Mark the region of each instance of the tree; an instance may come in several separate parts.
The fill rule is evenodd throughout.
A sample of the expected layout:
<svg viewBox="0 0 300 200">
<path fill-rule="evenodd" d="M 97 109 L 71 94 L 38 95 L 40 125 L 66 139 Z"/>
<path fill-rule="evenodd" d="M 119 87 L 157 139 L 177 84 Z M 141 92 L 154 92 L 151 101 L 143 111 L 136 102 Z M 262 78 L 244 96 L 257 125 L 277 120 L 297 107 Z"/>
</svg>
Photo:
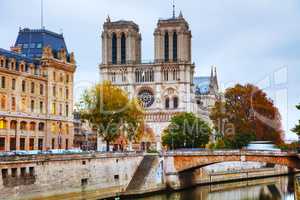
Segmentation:
<svg viewBox="0 0 300 200">
<path fill-rule="evenodd" d="M 137 99 L 129 100 L 126 93 L 121 89 L 113 85 L 109 82 L 103 82 L 102 84 L 98 84 L 89 89 L 85 91 L 81 98 L 80 102 L 77 106 L 82 119 L 87 120 L 95 130 L 97 130 L 98 135 L 102 137 L 105 142 L 106 140 L 107 151 L 109 151 L 109 147 L 110 143 L 117 139 L 122 133 L 126 133 L 128 138 L 130 141 L 134 138 L 136 133 L 136 129 L 143 123 L 144 116 L 143 111 Z"/>
<path fill-rule="evenodd" d="M 281 126 L 281 118 L 278 110 L 274 105 L 272 100 L 267 97 L 266 93 L 254 85 L 248 84 L 244 86 L 238 84 L 233 87 L 226 90 L 225 95 L 225 99 L 217 101 L 211 111 L 210 117 L 214 124 L 215 131 L 222 133 L 226 144 L 233 143 L 230 145 L 236 148 L 247 145 L 252 140 L 263 140 L 272 141 L 277 144 L 282 143 L 283 133 Z"/>
<path fill-rule="evenodd" d="M 296 124 L 296 126 L 291 130 L 299 136 L 300 136 L 300 121 L 299 119 L 298 124 Z M 295 107 L 299 110 L 300 110 L 300 104 Z"/>
<path fill-rule="evenodd" d="M 189 148 L 204 147 L 208 143 L 210 134 L 211 134 L 211 130 L 207 123 L 202 120 L 191 113 L 181 113 L 173 117 L 172 117 L 170 125 L 166 129 L 162 137 L 163 145 L 167 146 L 172 149 L 183 148 Z"/>
</svg>

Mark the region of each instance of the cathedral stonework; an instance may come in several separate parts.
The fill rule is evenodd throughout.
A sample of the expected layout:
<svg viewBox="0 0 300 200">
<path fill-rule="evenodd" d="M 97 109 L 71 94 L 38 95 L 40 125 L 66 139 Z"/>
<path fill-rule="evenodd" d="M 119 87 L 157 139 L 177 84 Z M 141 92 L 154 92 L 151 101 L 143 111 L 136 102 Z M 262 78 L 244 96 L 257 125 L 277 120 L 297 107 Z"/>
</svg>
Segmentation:
<svg viewBox="0 0 300 200">
<path fill-rule="evenodd" d="M 191 59 L 191 41 L 192 35 L 188 24 L 181 12 L 178 17 L 173 17 L 169 19 L 160 19 L 154 32 L 154 47 L 155 57 L 153 61 L 149 62 L 142 62 L 141 57 L 141 36 L 138 25 L 132 21 L 111 21 L 109 16 L 103 26 L 102 39 L 102 62 L 100 66 L 100 76 L 102 81 L 107 80 L 126 91 L 130 98 L 136 97 L 140 99 L 145 109 L 146 113 L 145 117 L 147 134 L 150 134 L 142 138 L 141 145 L 142 149 L 151 147 L 161 150 L 161 136 L 164 130 L 169 124 L 172 117 L 181 112 L 192 112 L 198 114 L 201 118 L 202 103 L 198 103 L 203 99 L 208 98 L 208 93 L 195 93 L 195 89 L 199 87 L 194 84 L 194 73 L 195 67 Z M 211 79 L 213 83 L 207 83 L 216 89 L 217 83 Z M 199 82 L 198 85 L 204 84 Z"/>
</svg>

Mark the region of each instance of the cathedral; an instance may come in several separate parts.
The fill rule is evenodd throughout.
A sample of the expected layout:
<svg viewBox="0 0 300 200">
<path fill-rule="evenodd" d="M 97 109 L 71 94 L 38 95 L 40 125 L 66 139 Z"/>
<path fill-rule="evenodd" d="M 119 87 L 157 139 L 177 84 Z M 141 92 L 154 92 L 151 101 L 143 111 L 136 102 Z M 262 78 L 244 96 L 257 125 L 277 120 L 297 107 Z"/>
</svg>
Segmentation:
<svg viewBox="0 0 300 200">
<path fill-rule="evenodd" d="M 149 62 L 143 62 L 141 58 L 142 54 L 141 46 L 142 37 L 138 26 L 135 22 L 122 20 L 118 21 L 113 21 L 108 17 L 103 25 L 102 40 L 102 61 L 100 65 L 100 76 L 103 81 L 108 80 L 128 93 L 130 98 L 136 97 L 140 99 L 145 109 L 146 113 L 145 121 L 146 123 L 145 133 L 138 148 L 142 150 L 151 149 L 161 150 L 161 138 L 163 131 L 169 124 L 172 117 L 181 112 L 192 112 L 210 123 L 209 116 L 209 110 L 219 96 L 219 92 L 216 69 L 212 67 L 212 72 L 210 77 L 194 77 L 195 65 L 192 61 L 192 34 L 188 23 L 180 12 L 179 16 L 174 16 L 168 19 L 159 19 L 156 27 L 154 31 L 154 60 Z"/>
</svg>

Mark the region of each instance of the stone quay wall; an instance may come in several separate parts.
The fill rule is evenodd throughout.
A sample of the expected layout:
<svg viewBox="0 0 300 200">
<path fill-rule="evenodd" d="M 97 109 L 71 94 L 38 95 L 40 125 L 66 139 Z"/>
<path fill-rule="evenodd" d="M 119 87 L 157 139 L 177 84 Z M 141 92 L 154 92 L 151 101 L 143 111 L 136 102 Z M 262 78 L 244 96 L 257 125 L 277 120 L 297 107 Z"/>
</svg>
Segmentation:
<svg viewBox="0 0 300 200">
<path fill-rule="evenodd" d="M 126 189 L 127 185 L 130 181 L 135 171 L 143 158 L 143 154 L 117 154 L 97 154 L 75 155 L 49 155 L 8 157 L 0 158 L 0 174 L 0 195 L 1 199 L 43 199 L 52 196 L 57 196 L 57 199 L 79 199 L 83 196 L 87 199 L 97 199 L 117 195 Z"/>
</svg>

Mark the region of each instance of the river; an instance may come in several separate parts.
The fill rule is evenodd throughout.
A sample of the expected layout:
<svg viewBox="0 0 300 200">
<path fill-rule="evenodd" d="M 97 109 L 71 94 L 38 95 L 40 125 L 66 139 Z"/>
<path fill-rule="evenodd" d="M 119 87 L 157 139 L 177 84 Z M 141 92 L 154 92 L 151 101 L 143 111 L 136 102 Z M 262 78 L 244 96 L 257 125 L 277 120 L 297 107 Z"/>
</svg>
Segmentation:
<svg viewBox="0 0 300 200">
<path fill-rule="evenodd" d="M 226 183 L 220 184 L 216 184 L 204 186 L 198 186 L 190 189 L 184 190 L 177 192 L 167 192 L 146 197 L 138 198 L 128 198 L 131 200 L 294 200 L 294 180 L 293 176 L 279 176 L 281 177 L 276 177 L 260 179 Z"/>
</svg>

